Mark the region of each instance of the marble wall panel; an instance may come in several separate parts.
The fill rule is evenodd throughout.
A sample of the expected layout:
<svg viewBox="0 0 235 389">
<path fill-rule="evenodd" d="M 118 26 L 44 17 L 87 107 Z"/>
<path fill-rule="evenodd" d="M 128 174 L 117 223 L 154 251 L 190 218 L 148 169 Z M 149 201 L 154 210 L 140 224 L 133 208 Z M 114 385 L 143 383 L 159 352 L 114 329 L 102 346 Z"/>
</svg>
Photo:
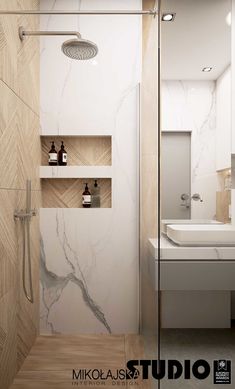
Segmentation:
<svg viewBox="0 0 235 389">
<path fill-rule="evenodd" d="M 80 333 L 84 332 L 97 333 L 115 333 L 136 332 L 138 328 L 138 225 L 139 198 L 138 177 L 139 115 L 138 105 L 141 70 L 141 34 L 142 18 L 138 16 L 101 16 L 41 17 L 41 29 L 53 30 L 60 29 L 79 30 L 83 37 L 95 41 L 99 48 L 98 56 L 90 61 L 73 61 L 64 56 L 60 48 L 64 38 L 57 37 L 53 39 L 46 37 L 41 38 L 41 119 L 42 135 L 70 136 L 77 135 L 112 135 L 112 209 L 41 209 L 41 333 Z M 50 1 L 41 1 L 41 8 L 60 9 L 141 9 L 143 3 L 139 0 L 103 0 L 96 2 L 89 0 Z M 90 159 L 83 155 L 78 164 L 91 164 Z M 110 147 L 104 162 L 111 164 Z M 92 157 L 92 161 L 99 165 L 104 163 Z M 79 190 L 75 194 L 80 197 Z"/>
</svg>

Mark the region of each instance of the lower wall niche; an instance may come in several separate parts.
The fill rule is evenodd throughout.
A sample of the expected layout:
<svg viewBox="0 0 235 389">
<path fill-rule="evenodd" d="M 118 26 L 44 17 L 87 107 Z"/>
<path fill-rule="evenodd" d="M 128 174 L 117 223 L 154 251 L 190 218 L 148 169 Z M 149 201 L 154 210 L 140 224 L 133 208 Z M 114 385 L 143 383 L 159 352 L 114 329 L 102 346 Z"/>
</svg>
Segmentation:
<svg viewBox="0 0 235 389">
<path fill-rule="evenodd" d="M 90 190 L 92 194 L 92 189 L 94 185 L 94 180 L 89 178 L 89 179 L 84 178 L 80 179 L 69 178 L 61 179 L 55 178 L 57 179 L 42 179 L 42 208 L 82 208 L 82 194 L 85 187 L 85 183 L 88 183 L 89 190 Z M 100 179 L 96 179 L 100 188 L 100 208 L 111 208 L 112 204 L 112 197 L 111 192 L 112 182 L 111 178 L 104 178 Z"/>
</svg>

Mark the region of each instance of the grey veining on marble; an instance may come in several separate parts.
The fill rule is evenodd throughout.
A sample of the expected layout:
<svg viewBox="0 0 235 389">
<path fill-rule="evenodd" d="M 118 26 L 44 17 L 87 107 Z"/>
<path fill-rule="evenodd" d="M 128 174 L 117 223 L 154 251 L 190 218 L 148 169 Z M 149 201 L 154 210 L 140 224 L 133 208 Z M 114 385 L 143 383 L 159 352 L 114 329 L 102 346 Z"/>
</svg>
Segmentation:
<svg viewBox="0 0 235 389">
<path fill-rule="evenodd" d="M 64 289 L 70 281 L 73 283 L 81 290 L 84 302 L 89 308 L 95 316 L 104 326 L 109 333 L 111 333 L 111 329 L 106 319 L 104 314 L 99 306 L 90 295 L 85 278 L 80 266 L 78 256 L 75 250 L 70 246 L 66 232 L 64 220 L 63 219 L 62 236 L 60 234 L 60 229 L 58 215 L 56 215 L 56 220 L 57 226 L 56 231 L 58 240 L 63 250 L 65 260 L 71 268 L 71 272 L 64 277 L 56 275 L 56 274 L 48 270 L 46 263 L 46 256 L 43 241 L 41 238 L 41 275 L 42 297 L 43 303 L 47 313 L 41 316 L 41 320 L 46 320 L 46 325 L 51 328 L 52 333 L 56 333 L 53 323 L 49 320 L 50 308 L 59 300 Z M 78 275 L 76 275 L 76 269 L 77 267 L 78 271 Z M 76 261 L 76 268 L 74 264 Z M 79 307 L 77 309 L 79 313 Z"/>
</svg>

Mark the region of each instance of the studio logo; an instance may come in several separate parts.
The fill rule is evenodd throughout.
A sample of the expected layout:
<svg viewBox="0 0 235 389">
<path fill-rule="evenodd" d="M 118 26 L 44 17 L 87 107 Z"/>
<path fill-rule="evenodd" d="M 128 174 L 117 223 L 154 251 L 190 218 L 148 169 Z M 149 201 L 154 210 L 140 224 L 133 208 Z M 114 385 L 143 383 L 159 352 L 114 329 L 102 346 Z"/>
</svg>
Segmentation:
<svg viewBox="0 0 235 389">
<path fill-rule="evenodd" d="M 129 360 L 124 368 L 120 369 L 81 369 L 77 370 L 73 369 L 72 375 L 73 385 L 85 385 L 89 383 L 95 386 L 108 385 L 114 386 L 117 385 L 138 385 L 144 380 L 154 379 L 155 380 L 184 380 L 188 381 L 192 379 L 202 381 L 207 379 L 214 380 L 214 384 L 231 384 L 231 361 L 222 359 L 213 361 L 213 366 L 207 361 L 203 359 L 200 359 L 192 361 L 188 359 L 181 361 L 173 359 L 171 360 L 151 360 L 146 359 L 142 360 Z"/>
<path fill-rule="evenodd" d="M 127 362 L 127 366 L 130 377 L 137 377 L 136 371 L 144 381 L 153 378 L 157 380 L 161 380 L 165 378 L 169 380 L 176 380 L 182 378 L 186 380 L 190 380 L 193 377 L 199 380 L 204 380 L 209 377 L 211 369 L 209 364 L 206 360 L 200 359 L 192 363 L 188 360 L 181 361 L 175 360 L 131 360 Z M 126 378 L 129 379 L 129 377 Z"/>
<path fill-rule="evenodd" d="M 214 363 L 214 384 L 231 384 L 231 360 L 215 360 Z"/>
</svg>

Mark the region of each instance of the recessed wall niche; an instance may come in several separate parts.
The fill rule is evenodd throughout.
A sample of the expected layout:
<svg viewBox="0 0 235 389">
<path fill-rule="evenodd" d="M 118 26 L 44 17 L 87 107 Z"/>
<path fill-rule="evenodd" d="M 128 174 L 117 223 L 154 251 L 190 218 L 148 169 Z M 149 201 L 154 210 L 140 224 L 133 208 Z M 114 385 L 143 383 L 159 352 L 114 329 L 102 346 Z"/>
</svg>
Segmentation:
<svg viewBox="0 0 235 389">
<path fill-rule="evenodd" d="M 111 208 L 112 204 L 112 140 L 111 136 L 41 136 L 41 155 L 42 165 L 40 170 L 40 174 L 42 185 L 42 204 L 43 208 L 82 208 L 82 194 L 85 187 L 85 183 L 88 183 L 89 189 L 91 193 L 94 186 L 94 179 L 97 179 L 100 190 L 100 208 Z M 61 145 L 61 141 L 63 141 L 68 157 L 67 166 L 48 166 L 48 154 L 53 140 L 58 153 Z"/>
<path fill-rule="evenodd" d="M 112 144 L 111 136 L 50 136 L 41 136 L 42 153 L 41 157 L 43 167 L 48 165 L 48 153 L 51 145 L 51 141 L 55 141 L 56 150 L 59 151 L 61 145 L 61 141 L 64 141 L 65 150 L 67 150 L 68 166 L 110 166 L 112 163 L 112 149 L 111 142 Z"/>
<path fill-rule="evenodd" d="M 82 208 L 82 194 L 84 190 L 85 184 L 83 183 L 87 183 L 91 192 L 94 185 L 94 179 L 81 178 L 77 179 L 71 178 L 55 178 L 57 179 L 51 178 L 53 179 L 42 179 L 42 204 L 43 208 Z M 102 178 L 97 180 L 100 187 L 100 208 L 111 208 L 111 178 Z M 88 207 L 84 209 L 89 211 Z"/>
</svg>

